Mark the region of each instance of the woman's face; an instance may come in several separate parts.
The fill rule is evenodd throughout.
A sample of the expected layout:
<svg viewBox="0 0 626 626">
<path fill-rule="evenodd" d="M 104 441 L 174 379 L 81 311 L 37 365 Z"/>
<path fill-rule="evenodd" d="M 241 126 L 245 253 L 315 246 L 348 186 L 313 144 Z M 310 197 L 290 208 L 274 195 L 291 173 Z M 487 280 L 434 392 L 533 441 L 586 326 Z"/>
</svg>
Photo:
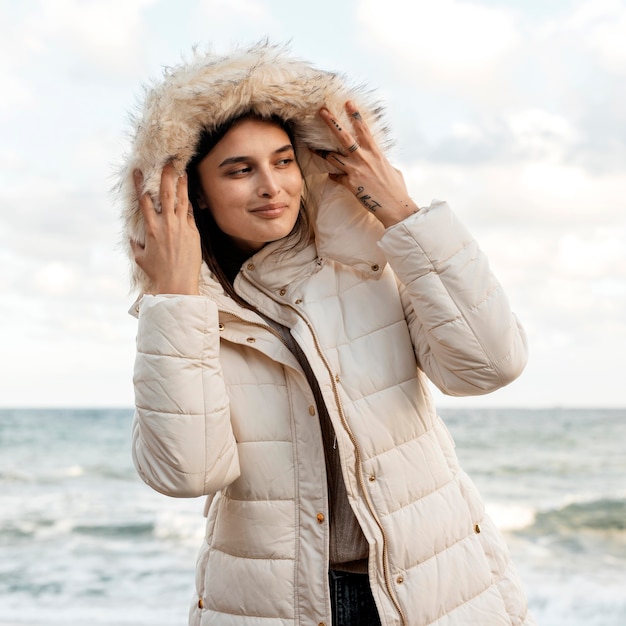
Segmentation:
<svg viewBox="0 0 626 626">
<path fill-rule="evenodd" d="M 251 118 L 246 118 L 235 123 L 197 167 L 203 195 L 200 206 L 209 210 L 220 229 L 232 238 L 236 245 L 245 252 L 255 253 L 267 243 L 284 237 L 292 231 L 298 216 L 303 181 L 290 139 L 284 130 L 274 123 Z"/>
</svg>

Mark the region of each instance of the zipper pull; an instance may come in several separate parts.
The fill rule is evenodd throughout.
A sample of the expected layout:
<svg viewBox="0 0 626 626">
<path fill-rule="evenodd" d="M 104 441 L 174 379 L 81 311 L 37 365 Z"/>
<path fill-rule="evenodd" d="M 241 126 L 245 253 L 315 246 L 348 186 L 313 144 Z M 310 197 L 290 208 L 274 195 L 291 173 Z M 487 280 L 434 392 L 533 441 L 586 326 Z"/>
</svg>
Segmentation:
<svg viewBox="0 0 626 626">
<path fill-rule="evenodd" d="M 336 450 L 337 448 L 337 437 L 335 433 L 334 438 L 333 445 L 333 449 Z"/>
</svg>

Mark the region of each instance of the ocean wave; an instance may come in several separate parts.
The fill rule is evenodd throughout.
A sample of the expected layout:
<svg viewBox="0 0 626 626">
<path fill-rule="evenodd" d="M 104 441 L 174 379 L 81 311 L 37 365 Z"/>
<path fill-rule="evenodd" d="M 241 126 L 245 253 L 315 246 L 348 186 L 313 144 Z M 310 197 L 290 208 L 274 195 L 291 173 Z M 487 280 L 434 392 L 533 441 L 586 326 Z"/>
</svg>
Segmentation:
<svg viewBox="0 0 626 626">
<path fill-rule="evenodd" d="M 57 520 L 41 518 L 37 520 L 11 520 L 0 525 L 0 542 L 5 541 L 31 539 L 43 541 L 73 534 L 107 538 L 135 539 L 155 536 L 155 524 L 151 522 L 137 521 L 122 523 L 98 524 L 78 523 L 69 519 Z"/>
<path fill-rule="evenodd" d="M 74 526 L 73 531 L 78 534 L 105 537 L 129 537 L 136 538 L 144 536 L 152 536 L 155 528 L 154 523 L 150 522 L 133 522 L 135 523 L 117 524 L 84 524 Z"/>
<path fill-rule="evenodd" d="M 624 534 L 626 539 L 626 499 L 618 498 L 602 498 L 583 501 L 571 502 L 555 508 L 537 511 L 530 515 L 530 510 L 523 509 L 524 515 L 514 518 L 514 512 L 509 511 L 509 515 L 520 523 L 499 524 L 498 515 L 494 516 L 494 521 L 504 530 L 516 531 L 522 533 L 531 533 L 536 535 L 563 534 L 590 532 L 615 536 Z"/>
<path fill-rule="evenodd" d="M 9 467 L 7 468 L 0 469 L 0 484 L 7 483 L 32 483 L 36 481 L 36 476 L 32 473 L 30 473 L 18 468 Z"/>
<path fill-rule="evenodd" d="M 537 513 L 534 525 L 548 531 L 564 529 L 578 531 L 622 532 L 626 531 L 626 500 L 603 498 L 586 502 L 573 502 L 561 508 Z"/>
</svg>

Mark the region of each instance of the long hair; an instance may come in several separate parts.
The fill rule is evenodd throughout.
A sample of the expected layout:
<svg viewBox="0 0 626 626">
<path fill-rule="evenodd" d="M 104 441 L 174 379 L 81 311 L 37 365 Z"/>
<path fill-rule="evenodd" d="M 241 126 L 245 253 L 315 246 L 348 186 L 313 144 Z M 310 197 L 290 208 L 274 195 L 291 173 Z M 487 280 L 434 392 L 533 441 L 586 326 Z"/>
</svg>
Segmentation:
<svg viewBox="0 0 626 626">
<path fill-rule="evenodd" d="M 233 286 L 234 280 L 242 265 L 250 255 L 237 247 L 229 236 L 221 230 L 215 221 L 210 209 L 200 207 L 200 200 L 202 196 L 202 188 L 198 168 L 199 164 L 238 121 L 250 118 L 272 123 L 280 127 L 287 135 L 295 149 L 293 126 L 278 116 L 263 117 L 253 112 L 246 112 L 227 121 L 211 131 L 207 130 L 202 132 L 196 146 L 195 152 L 187 167 L 189 198 L 193 208 L 194 218 L 200 234 L 203 259 L 228 295 L 239 304 L 247 308 L 253 308 L 236 293 Z M 285 238 L 285 244 L 276 252 L 283 252 L 304 247 L 311 241 L 311 232 L 304 200 L 301 196 L 299 214 L 292 230 Z"/>
</svg>

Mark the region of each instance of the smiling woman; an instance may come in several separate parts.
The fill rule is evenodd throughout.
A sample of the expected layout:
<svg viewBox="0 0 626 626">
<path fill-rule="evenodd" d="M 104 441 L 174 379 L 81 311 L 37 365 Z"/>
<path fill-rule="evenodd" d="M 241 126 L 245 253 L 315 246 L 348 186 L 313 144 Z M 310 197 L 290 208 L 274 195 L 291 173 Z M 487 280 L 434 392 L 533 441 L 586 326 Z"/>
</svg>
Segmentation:
<svg viewBox="0 0 626 626">
<path fill-rule="evenodd" d="M 268 243 L 292 235 L 295 241 L 306 243 L 310 237 L 307 218 L 302 203 L 303 177 L 296 159 L 292 130 L 289 125 L 275 116 L 266 120 L 250 113 L 230 121 L 216 131 L 202 133 L 194 155 L 187 167 L 189 182 L 189 196 L 200 234 L 204 260 L 230 296 L 241 304 L 246 305 L 232 287 L 236 275 L 245 259 Z"/>
<path fill-rule="evenodd" d="M 133 308 L 138 317 L 133 458 L 141 478 L 157 491 L 176 497 L 206 496 L 207 531 L 197 563 L 197 595 L 190 610 L 190 624 L 331 624 L 338 626 L 426 626 L 433 623 L 529 626 L 534 624 L 505 546 L 471 481 L 459 466 L 450 434 L 434 409 L 426 378 L 450 395 L 480 395 L 504 386 L 517 377 L 526 363 L 525 336 L 476 242 L 442 201 L 420 209 L 409 196 L 402 175 L 385 156 L 386 134 L 381 108 L 362 90 L 351 88 L 340 77 L 291 58 L 284 49 L 264 44 L 220 58 L 198 55 L 192 63 L 168 71 L 162 83 L 149 93 L 121 185 L 126 195 L 125 219 L 137 284 L 143 292 Z"/>
<path fill-rule="evenodd" d="M 286 237 L 293 229 L 299 212 L 302 189 L 302 176 L 295 159 L 294 149 L 288 136 L 282 128 L 274 123 L 252 118 L 244 118 L 232 127 L 214 149 L 198 163 L 198 170 L 201 187 L 199 209 L 208 209 L 221 230 L 232 238 L 240 249 L 250 254 L 259 251 L 266 243 Z"/>
</svg>

